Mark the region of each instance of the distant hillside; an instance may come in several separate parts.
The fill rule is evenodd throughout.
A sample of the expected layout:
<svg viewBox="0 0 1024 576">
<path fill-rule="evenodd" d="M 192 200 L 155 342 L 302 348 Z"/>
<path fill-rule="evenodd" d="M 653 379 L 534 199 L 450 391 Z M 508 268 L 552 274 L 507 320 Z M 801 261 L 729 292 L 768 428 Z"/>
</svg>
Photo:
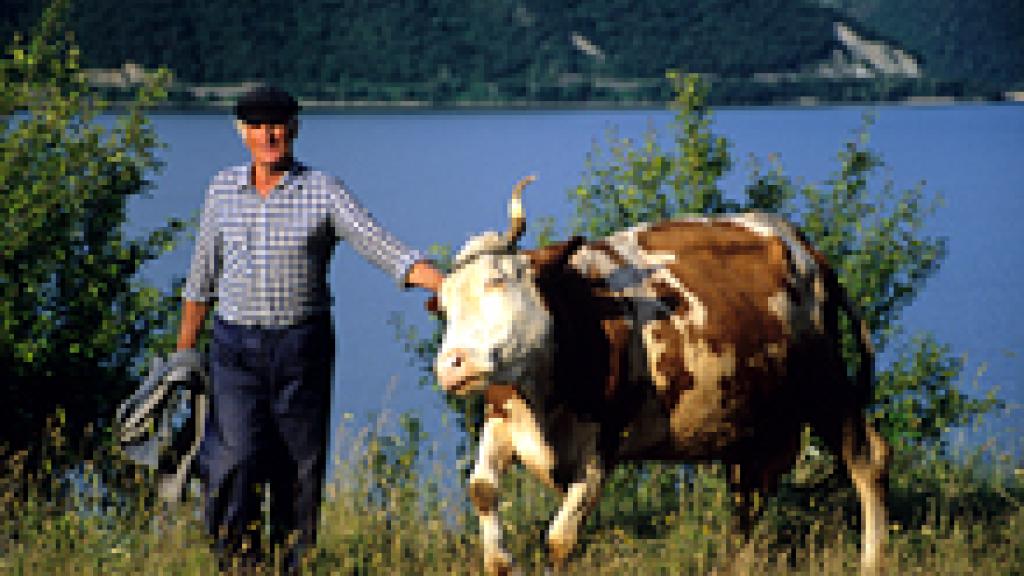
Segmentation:
<svg viewBox="0 0 1024 576">
<path fill-rule="evenodd" d="M 172 95 L 180 102 L 229 100 L 251 80 L 268 80 L 288 86 L 308 100 L 430 104 L 600 102 L 638 103 L 663 101 L 671 95 L 663 73 L 669 68 L 708 74 L 714 79 L 713 101 L 730 103 L 778 102 L 798 99 L 865 100 L 936 94 L 965 95 L 960 69 L 935 69 L 953 60 L 920 66 L 916 56 L 933 53 L 916 45 L 902 50 L 902 29 L 884 27 L 890 7 L 880 0 L 872 11 L 855 10 L 853 0 L 595 0 L 565 4 L 538 0 L 318 0 L 232 2 L 227 0 L 81 0 L 74 11 L 72 24 L 95 83 L 114 94 L 137 78 L 137 68 L 121 68 L 128 60 L 145 68 L 170 67 L 178 83 Z M 26 29 L 41 9 L 42 0 L 6 0 L 0 30 L 6 39 L 14 29 Z M 1009 72 L 977 87 L 996 92 L 1018 75 Z M 1014 0 L 984 0 L 1011 4 Z"/>
<path fill-rule="evenodd" d="M 819 0 L 822 6 L 833 8 L 876 36 L 896 41 L 919 57 L 930 74 L 939 79 L 962 81 L 973 87 L 983 89 L 1024 90 L 1024 1 L 1014 0 Z"/>
</svg>

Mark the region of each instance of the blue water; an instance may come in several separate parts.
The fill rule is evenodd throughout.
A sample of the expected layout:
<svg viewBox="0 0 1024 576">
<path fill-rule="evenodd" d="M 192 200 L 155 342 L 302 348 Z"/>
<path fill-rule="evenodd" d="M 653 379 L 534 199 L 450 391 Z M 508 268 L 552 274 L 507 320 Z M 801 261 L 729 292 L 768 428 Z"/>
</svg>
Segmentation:
<svg viewBox="0 0 1024 576">
<path fill-rule="evenodd" d="M 1024 424 L 1024 295 L 1024 227 L 1016 219 L 1024 214 L 1024 107 L 1008 105 L 960 105 L 940 107 L 874 107 L 725 109 L 714 112 L 714 131 L 730 139 L 735 168 L 722 182 L 727 191 L 738 194 L 748 179 L 751 158 L 778 157 L 787 174 L 807 183 L 820 183 L 838 168 L 837 152 L 861 125 L 866 110 L 874 115 L 870 144 L 887 162 L 873 184 L 878 189 L 890 178 L 898 190 L 925 181 L 926 189 L 944 195 L 945 205 L 927 226 L 930 233 L 949 237 L 948 260 L 903 317 L 907 333 L 929 331 L 968 359 L 963 388 L 976 394 L 994 388 L 1012 404 L 1009 413 L 966 437 L 971 443 L 994 434 L 1002 446 L 1020 453 Z M 504 207 L 510 188 L 521 175 L 538 174 L 539 180 L 524 193 L 528 217 L 555 216 L 564 232 L 571 211 L 566 192 L 581 181 L 588 152 L 614 127 L 620 136 L 639 139 L 651 126 L 666 136 L 671 113 L 659 111 L 530 111 L 516 112 L 341 114 L 303 115 L 296 150 L 302 161 L 340 176 L 374 214 L 407 243 L 424 249 L 434 243 L 458 246 L 474 233 L 505 226 Z M 444 407 L 436 392 L 423 388 L 388 319 L 397 311 L 411 324 L 428 327 L 421 291 L 401 292 L 383 275 L 342 245 L 330 269 L 339 346 L 333 411 L 338 422 L 346 412 L 358 423 L 371 412 L 416 410 L 435 439 L 445 446 L 456 442 L 451 426 L 442 426 Z M 222 166 L 245 162 L 246 156 L 227 115 L 206 114 L 154 115 L 159 138 L 168 145 L 162 155 L 165 165 L 151 197 L 133 204 L 132 229 L 146 229 L 171 216 L 190 217 L 198 211 L 206 182 Z M 147 273 L 165 286 L 171 276 L 185 274 L 191 244 L 154 263 Z"/>
</svg>

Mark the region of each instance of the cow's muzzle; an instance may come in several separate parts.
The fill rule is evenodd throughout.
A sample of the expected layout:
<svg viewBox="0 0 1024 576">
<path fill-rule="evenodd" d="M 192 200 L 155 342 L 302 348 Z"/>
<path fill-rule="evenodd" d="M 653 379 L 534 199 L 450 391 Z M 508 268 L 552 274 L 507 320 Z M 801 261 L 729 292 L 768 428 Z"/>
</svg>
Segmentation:
<svg viewBox="0 0 1024 576">
<path fill-rule="evenodd" d="M 483 383 L 482 372 L 471 359 L 471 352 L 464 348 L 453 348 L 440 351 L 435 364 L 435 369 L 440 387 L 447 393 L 458 394 L 465 393 Z"/>
</svg>

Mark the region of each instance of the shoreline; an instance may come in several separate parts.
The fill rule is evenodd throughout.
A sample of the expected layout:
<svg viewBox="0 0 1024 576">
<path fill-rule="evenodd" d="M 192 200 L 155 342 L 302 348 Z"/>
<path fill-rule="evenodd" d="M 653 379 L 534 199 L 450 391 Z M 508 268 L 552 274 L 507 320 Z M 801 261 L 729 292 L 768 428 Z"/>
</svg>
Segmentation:
<svg viewBox="0 0 1024 576">
<path fill-rule="evenodd" d="M 599 100 L 581 101 L 534 101 L 437 103 L 426 101 L 335 101 L 305 100 L 300 98 L 301 113 L 309 115 L 334 114 L 473 113 L 563 112 L 670 110 L 670 102 L 635 101 L 613 102 Z M 813 98 L 802 98 L 773 102 L 710 104 L 710 109 L 757 109 L 764 108 L 791 109 L 887 107 L 940 108 L 959 106 L 1024 106 L 1024 100 L 1003 98 L 969 97 L 965 98 L 947 97 L 917 96 L 896 100 L 845 100 L 830 101 Z M 231 112 L 234 101 L 202 102 L 181 102 L 172 100 L 145 106 L 146 114 L 223 114 Z M 109 111 L 124 111 L 130 103 L 123 100 L 107 100 Z"/>
</svg>

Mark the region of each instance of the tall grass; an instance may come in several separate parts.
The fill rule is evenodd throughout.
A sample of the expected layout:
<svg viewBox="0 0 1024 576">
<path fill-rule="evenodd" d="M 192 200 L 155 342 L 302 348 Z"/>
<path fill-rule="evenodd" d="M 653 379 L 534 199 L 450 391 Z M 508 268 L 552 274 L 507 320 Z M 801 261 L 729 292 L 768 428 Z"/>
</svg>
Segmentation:
<svg viewBox="0 0 1024 576">
<path fill-rule="evenodd" d="M 646 516 L 614 513 L 617 502 L 602 502 L 599 514 L 587 525 L 567 574 L 799 574 L 830 575 L 857 574 L 859 536 L 856 500 L 834 461 L 826 456 L 803 464 L 763 506 L 762 516 L 749 541 L 736 532 L 730 519 L 731 499 L 720 466 L 709 465 L 671 472 L 678 487 L 672 502 L 653 502 Z M 0 573 L 22 575 L 215 575 L 215 562 L 200 524 L 197 498 L 173 507 L 159 503 L 148 486 L 148 474 L 125 463 L 114 450 L 102 449 L 69 474 L 43 465 L 30 472 L 19 455 L 4 456 L 0 485 Z M 463 473 L 453 470 L 411 417 L 384 417 L 361 429 L 347 423 L 338 430 L 337 455 L 325 492 L 318 547 L 306 570 L 310 574 L 478 574 L 482 565 L 475 519 L 460 488 Z M 890 482 L 891 538 L 889 553 L 891 573 L 940 575 L 1024 573 L 1024 476 L 983 449 L 955 459 L 920 448 L 899 453 Z M 543 538 L 559 499 L 515 467 L 503 479 L 502 511 L 508 548 L 525 574 L 544 574 L 546 566 Z M 67 440 L 54 432 L 45 441 L 52 455 L 66 448 Z M 669 469 L 652 467 L 649 481 L 657 486 Z"/>
</svg>

